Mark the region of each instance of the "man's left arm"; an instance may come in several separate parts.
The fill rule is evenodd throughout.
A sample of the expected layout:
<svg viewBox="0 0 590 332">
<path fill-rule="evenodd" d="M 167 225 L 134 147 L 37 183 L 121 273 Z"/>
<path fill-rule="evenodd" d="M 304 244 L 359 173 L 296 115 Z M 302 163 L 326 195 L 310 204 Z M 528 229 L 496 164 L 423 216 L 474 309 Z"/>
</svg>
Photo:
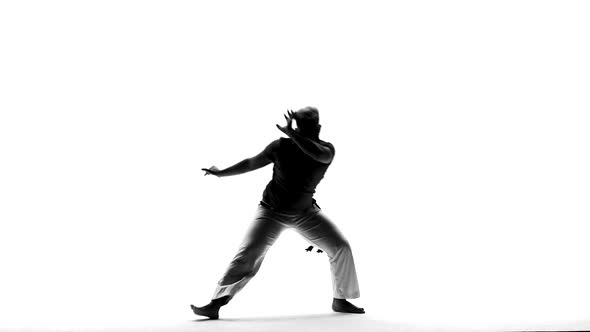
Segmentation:
<svg viewBox="0 0 590 332">
<path fill-rule="evenodd" d="M 296 131 L 292 128 L 293 112 L 292 111 L 288 111 L 287 115 L 284 116 L 287 121 L 287 126 L 282 127 L 277 124 L 276 127 L 284 133 L 295 142 L 298 147 L 306 154 L 318 162 L 327 164 L 331 162 L 334 156 L 334 149 L 331 144 L 329 147 L 308 138 L 302 135 Z"/>
<path fill-rule="evenodd" d="M 334 156 L 334 152 L 333 149 L 320 143 L 303 136 L 297 132 L 292 129 L 288 135 L 296 144 L 303 152 L 315 160 L 321 163 L 327 164 L 331 162 Z"/>
</svg>

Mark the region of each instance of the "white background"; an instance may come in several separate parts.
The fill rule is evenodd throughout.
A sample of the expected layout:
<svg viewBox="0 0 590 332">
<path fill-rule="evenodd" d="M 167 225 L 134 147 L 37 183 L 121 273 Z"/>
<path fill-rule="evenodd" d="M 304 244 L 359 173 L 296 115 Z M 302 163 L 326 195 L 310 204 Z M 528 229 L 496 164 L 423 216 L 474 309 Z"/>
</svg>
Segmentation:
<svg viewBox="0 0 590 332">
<path fill-rule="evenodd" d="M 262 150 L 271 141 L 281 136 L 274 124 L 283 124 L 283 112 L 311 105 L 319 108 L 323 139 L 336 145 L 336 158 L 316 193 L 317 202 L 349 239 L 356 260 L 362 297 L 354 301 L 371 313 L 409 324 L 458 325 L 477 327 L 588 321 L 590 317 L 589 219 L 590 185 L 590 100 L 590 6 L 587 2 L 535 1 L 456 2 L 300 1 L 289 3 L 274 1 L 92 1 L 8 1 L 0 3 L 0 326 L 100 326 L 120 323 L 194 319 L 188 304 L 205 305 L 243 236 L 272 172 L 271 166 L 241 176 L 222 178 L 204 177 L 200 167 L 227 167 Z M 332 293 L 327 256 L 303 251 L 308 242 L 288 230 L 270 251 L 258 275 L 223 311 L 228 317 L 329 312 Z"/>
</svg>

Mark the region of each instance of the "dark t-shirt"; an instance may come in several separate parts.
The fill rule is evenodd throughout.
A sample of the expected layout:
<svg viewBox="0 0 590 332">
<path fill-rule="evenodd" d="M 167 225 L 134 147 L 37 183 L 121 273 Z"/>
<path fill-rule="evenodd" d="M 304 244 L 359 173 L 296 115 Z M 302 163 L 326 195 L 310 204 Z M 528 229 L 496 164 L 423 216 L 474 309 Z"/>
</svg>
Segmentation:
<svg viewBox="0 0 590 332">
<path fill-rule="evenodd" d="M 270 160 L 274 163 L 273 172 L 273 177 L 266 187 L 264 191 L 262 200 L 277 211 L 287 213 L 298 213 L 303 212 L 311 208 L 314 202 L 313 197 L 316 187 L 323 177 L 330 164 L 321 163 L 313 159 L 307 155 L 289 138 L 280 138 L 268 145 L 264 152 Z M 322 144 L 331 148 L 333 153 L 335 152 L 332 144 L 326 142 L 320 141 Z"/>
</svg>

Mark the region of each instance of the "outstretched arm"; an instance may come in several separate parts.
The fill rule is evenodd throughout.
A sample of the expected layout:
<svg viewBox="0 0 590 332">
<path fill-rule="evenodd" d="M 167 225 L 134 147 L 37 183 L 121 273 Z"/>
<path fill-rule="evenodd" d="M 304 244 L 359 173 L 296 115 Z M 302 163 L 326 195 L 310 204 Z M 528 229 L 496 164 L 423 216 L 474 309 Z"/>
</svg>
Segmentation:
<svg viewBox="0 0 590 332">
<path fill-rule="evenodd" d="M 205 175 L 212 174 L 221 177 L 236 175 L 241 174 L 255 170 L 265 166 L 272 162 L 271 157 L 271 152 L 275 145 L 276 141 L 271 143 L 261 152 L 257 155 L 253 157 L 245 159 L 241 161 L 234 165 L 222 170 L 220 170 L 214 166 L 213 166 L 208 169 L 204 168 L 201 170 L 205 171 Z"/>
<path fill-rule="evenodd" d="M 304 136 L 299 133 L 292 128 L 292 122 L 294 115 L 292 111 L 288 111 L 287 115 L 285 117 L 287 121 L 287 125 L 284 127 L 282 127 L 277 124 L 276 127 L 284 133 L 295 142 L 298 147 L 306 154 L 315 160 L 322 163 L 330 163 L 334 156 L 333 146 L 329 147 L 322 144 Z"/>
</svg>

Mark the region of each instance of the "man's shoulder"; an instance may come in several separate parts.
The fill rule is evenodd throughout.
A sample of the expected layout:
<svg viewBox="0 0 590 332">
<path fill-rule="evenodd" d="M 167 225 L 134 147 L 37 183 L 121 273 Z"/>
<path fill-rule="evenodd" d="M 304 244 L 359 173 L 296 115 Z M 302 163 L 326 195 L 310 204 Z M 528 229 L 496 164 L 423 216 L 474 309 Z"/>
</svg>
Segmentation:
<svg viewBox="0 0 590 332">
<path fill-rule="evenodd" d="M 333 146 L 333 144 L 329 142 L 321 140 L 319 140 L 320 143 L 326 145 Z"/>
<path fill-rule="evenodd" d="M 274 160 L 274 159 L 273 155 L 276 154 L 280 147 L 281 143 L 281 138 L 280 138 L 270 142 L 266 147 L 263 152 L 272 160 Z"/>
<path fill-rule="evenodd" d="M 321 144 L 328 147 L 333 151 L 335 150 L 334 145 L 331 143 L 326 141 L 320 140 L 320 144 Z"/>
<path fill-rule="evenodd" d="M 270 143 L 275 147 L 278 148 L 281 146 L 286 146 L 290 145 L 294 146 L 297 144 L 290 138 L 281 137 Z M 333 144 L 331 143 L 320 139 L 318 141 L 320 144 L 329 148 L 334 152 L 335 148 Z"/>
</svg>

